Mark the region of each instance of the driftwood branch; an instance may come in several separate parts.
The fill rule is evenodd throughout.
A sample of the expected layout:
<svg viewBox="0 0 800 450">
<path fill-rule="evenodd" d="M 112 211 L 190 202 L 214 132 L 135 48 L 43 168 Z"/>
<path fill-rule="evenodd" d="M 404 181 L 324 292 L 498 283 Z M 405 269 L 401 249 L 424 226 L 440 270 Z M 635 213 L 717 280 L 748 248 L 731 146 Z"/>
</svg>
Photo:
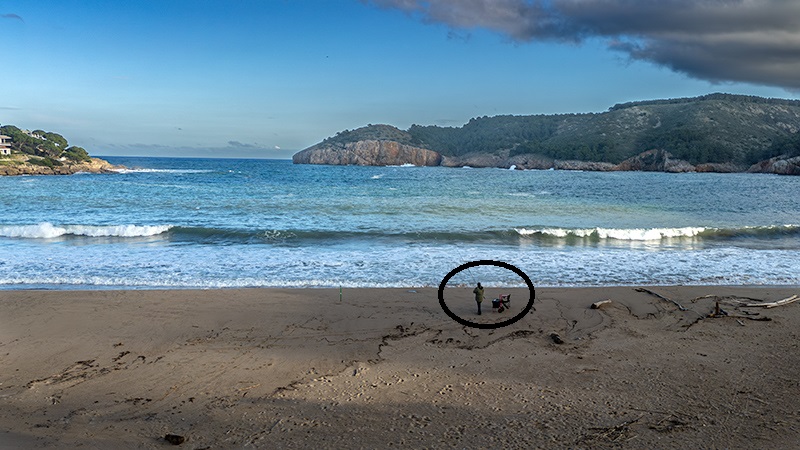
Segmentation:
<svg viewBox="0 0 800 450">
<path fill-rule="evenodd" d="M 744 315 L 733 315 L 729 314 L 725 315 L 716 315 L 712 312 L 706 317 L 711 318 L 732 318 L 737 320 L 737 323 L 741 319 L 756 321 L 772 321 L 771 317 L 755 317 Z"/>
<path fill-rule="evenodd" d="M 688 309 L 684 307 L 676 301 L 673 300 L 654 292 L 644 288 L 636 288 L 635 290 L 638 292 L 644 292 L 650 294 L 673 304 L 679 308 L 679 310 L 684 311 L 688 311 Z"/>
<path fill-rule="evenodd" d="M 792 303 L 796 301 L 800 300 L 800 296 L 799 298 L 798 295 L 793 295 L 793 296 L 780 300 L 774 302 L 762 303 L 748 303 L 741 306 L 748 307 L 757 307 L 772 308 Z"/>
<path fill-rule="evenodd" d="M 719 302 L 724 302 L 739 307 L 758 307 L 771 308 L 788 304 L 800 300 L 800 296 L 796 295 L 780 300 L 773 302 L 766 302 L 762 299 L 748 297 L 732 296 L 719 296 L 711 294 L 713 295 L 705 295 L 691 299 L 692 303 L 695 303 L 699 300 L 712 298 Z"/>
<path fill-rule="evenodd" d="M 695 303 L 700 300 L 707 299 L 715 299 L 716 301 L 741 304 L 745 301 L 760 302 L 764 300 L 755 298 L 738 296 L 721 296 L 713 294 L 705 295 L 692 299 L 691 302 Z"/>
<path fill-rule="evenodd" d="M 591 304 L 591 309 L 598 309 L 604 305 L 612 303 L 611 302 L 610 298 L 606 300 L 598 301 Z"/>
<path fill-rule="evenodd" d="M 698 297 L 697 297 L 691 300 L 692 303 L 696 303 L 699 300 L 709 298 L 718 298 L 718 296 L 713 294 L 708 294 L 710 295 L 706 295 Z"/>
</svg>

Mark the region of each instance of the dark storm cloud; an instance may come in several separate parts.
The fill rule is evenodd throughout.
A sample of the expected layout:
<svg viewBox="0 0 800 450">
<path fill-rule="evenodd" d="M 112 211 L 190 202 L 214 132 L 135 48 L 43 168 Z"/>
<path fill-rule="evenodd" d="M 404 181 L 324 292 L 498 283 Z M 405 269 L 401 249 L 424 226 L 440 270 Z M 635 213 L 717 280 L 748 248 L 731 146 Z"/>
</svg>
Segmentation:
<svg viewBox="0 0 800 450">
<path fill-rule="evenodd" d="M 23 18 L 20 16 L 16 14 L 1 14 L 0 17 L 4 18 L 5 19 L 9 19 L 18 20 L 24 22 Z"/>
<path fill-rule="evenodd" d="M 591 38 L 604 38 L 611 49 L 625 53 L 634 59 L 652 62 L 696 78 L 714 81 L 736 81 L 777 86 L 792 90 L 800 90 L 800 2 L 791 0 L 426 0 L 372 0 L 371 4 L 405 11 L 427 22 L 443 23 L 455 29 L 488 29 L 505 35 L 516 41 L 534 41 L 579 42 Z"/>
</svg>

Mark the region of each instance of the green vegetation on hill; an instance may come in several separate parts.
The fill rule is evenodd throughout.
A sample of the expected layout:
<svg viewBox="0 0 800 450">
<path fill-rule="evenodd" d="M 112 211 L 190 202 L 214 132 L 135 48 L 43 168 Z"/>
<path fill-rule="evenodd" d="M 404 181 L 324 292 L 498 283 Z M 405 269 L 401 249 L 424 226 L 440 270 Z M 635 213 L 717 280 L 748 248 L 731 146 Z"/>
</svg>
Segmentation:
<svg viewBox="0 0 800 450">
<path fill-rule="evenodd" d="M 510 115 L 474 118 L 462 127 L 447 127 L 412 125 L 406 132 L 387 125 L 372 125 L 352 131 L 347 130 L 325 140 L 322 144 L 343 144 L 360 140 L 389 140 L 434 150 L 446 156 L 461 156 L 469 154 L 499 154 L 507 151 L 509 155 L 535 154 L 556 159 L 617 163 L 648 150 L 663 149 L 692 164 L 711 163 L 729 163 L 748 165 L 773 156 L 800 154 L 800 101 L 725 94 L 712 94 L 699 97 L 633 102 L 616 105 L 601 113 L 517 116 Z"/>
<path fill-rule="evenodd" d="M 33 158 L 29 161 L 34 164 L 50 167 L 61 165 L 60 158 L 64 158 L 77 162 L 84 162 L 92 160 L 87 151 L 81 147 L 75 146 L 68 146 L 68 141 L 60 134 L 38 130 L 26 132 L 13 125 L 0 126 L 0 134 L 6 135 L 11 138 L 11 150 L 40 158 Z"/>
<path fill-rule="evenodd" d="M 421 144 L 407 133 L 389 125 L 374 125 L 370 124 L 364 127 L 353 130 L 345 130 L 337 133 L 335 136 L 325 139 L 321 144 L 334 145 L 342 145 L 351 142 L 370 140 L 389 140 L 398 142 L 402 144 L 418 146 Z"/>
<path fill-rule="evenodd" d="M 765 150 L 762 156 L 762 159 L 767 159 L 783 155 L 790 157 L 800 156 L 800 132 L 797 132 L 785 137 L 775 140 L 771 146 Z"/>
</svg>

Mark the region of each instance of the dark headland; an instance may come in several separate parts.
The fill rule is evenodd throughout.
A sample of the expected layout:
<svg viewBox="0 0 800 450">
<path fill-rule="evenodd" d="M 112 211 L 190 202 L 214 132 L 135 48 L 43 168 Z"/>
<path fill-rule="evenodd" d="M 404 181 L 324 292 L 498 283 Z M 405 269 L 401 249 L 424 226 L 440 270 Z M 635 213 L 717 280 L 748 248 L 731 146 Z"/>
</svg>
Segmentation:
<svg viewBox="0 0 800 450">
<path fill-rule="evenodd" d="M 777 99 L 727 94 L 712 94 L 699 97 L 644 101 L 618 104 L 601 113 L 516 116 L 510 115 L 474 118 L 461 127 L 448 127 L 413 125 L 407 131 L 388 125 L 371 125 L 353 130 L 345 130 L 294 155 L 293 162 L 299 164 L 362 165 L 378 166 L 412 164 L 420 166 L 482 167 L 608 171 L 715 172 L 749 172 L 800 175 L 800 100 Z"/>
</svg>

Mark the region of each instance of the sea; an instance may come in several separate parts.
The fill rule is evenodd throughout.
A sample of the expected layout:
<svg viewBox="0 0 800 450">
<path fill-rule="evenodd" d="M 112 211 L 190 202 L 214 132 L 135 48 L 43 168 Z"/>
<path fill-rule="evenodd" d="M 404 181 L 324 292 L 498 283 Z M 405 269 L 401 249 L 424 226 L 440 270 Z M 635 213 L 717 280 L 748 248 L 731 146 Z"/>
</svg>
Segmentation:
<svg viewBox="0 0 800 450">
<path fill-rule="evenodd" d="M 648 285 L 800 285 L 800 177 L 754 174 L 598 172 L 397 166 L 382 167 L 295 165 L 289 160 L 105 157 L 109 162 L 127 167 L 112 174 L 0 177 L 0 289 L 117 289 L 276 287 L 302 288 L 345 287 L 438 287 L 448 274 L 470 261 L 499 261 L 515 267 L 537 287 Z M 469 286 L 480 280 L 486 286 L 526 286 L 521 274 L 496 265 L 480 264 L 453 274 L 446 286 Z"/>
</svg>

